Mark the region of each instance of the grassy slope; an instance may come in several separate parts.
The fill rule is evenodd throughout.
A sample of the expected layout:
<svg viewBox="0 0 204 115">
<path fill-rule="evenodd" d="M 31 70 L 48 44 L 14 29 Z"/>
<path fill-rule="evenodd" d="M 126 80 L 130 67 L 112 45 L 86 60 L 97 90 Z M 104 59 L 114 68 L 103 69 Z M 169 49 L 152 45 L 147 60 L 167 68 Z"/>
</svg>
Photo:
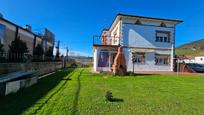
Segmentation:
<svg viewBox="0 0 204 115">
<path fill-rule="evenodd" d="M 184 55 L 189 54 L 193 55 L 197 54 L 201 52 L 204 52 L 204 44 L 203 46 L 204 42 L 204 39 L 203 39 L 189 43 L 183 45 L 176 48 L 176 53 L 175 51 L 176 55 Z M 195 48 L 197 50 L 192 50 L 192 48 Z"/>
<path fill-rule="evenodd" d="M 204 77 L 183 77 L 154 75 L 146 76 L 124 77 L 107 77 L 102 75 L 96 74 L 92 74 L 86 70 L 78 69 L 70 73 L 70 71 L 63 71 L 49 77 L 43 79 L 36 85 L 30 88 L 24 90 L 16 94 L 11 95 L 0 99 L 0 114 L 60 114 L 94 114 L 98 113 L 105 114 L 154 114 L 156 115 L 161 114 L 199 114 L 204 113 L 204 83 Z M 105 95 L 108 90 L 112 91 L 115 98 L 123 99 L 123 102 L 114 102 L 114 103 L 105 101 Z M 69 75 L 71 79 L 67 79 Z M 81 70 L 83 72 L 80 74 Z"/>
<path fill-rule="evenodd" d="M 192 55 L 197 54 L 201 52 L 204 52 L 204 50 L 197 50 L 183 49 L 176 49 L 175 54 L 178 55 L 182 55 L 191 54 Z"/>
</svg>

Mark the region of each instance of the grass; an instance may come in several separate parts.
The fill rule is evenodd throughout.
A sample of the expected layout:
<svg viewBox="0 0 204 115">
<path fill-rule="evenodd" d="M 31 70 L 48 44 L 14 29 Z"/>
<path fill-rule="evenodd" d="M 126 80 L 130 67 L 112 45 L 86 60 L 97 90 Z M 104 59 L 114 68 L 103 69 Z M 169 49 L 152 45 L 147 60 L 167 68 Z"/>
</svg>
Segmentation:
<svg viewBox="0 0 204 115">
<path fill-rule="evenodd" d="M 102 74 L 98 74 L 90 73 L 88 69 L 76 69 L 74 70 L 64 70 L 57 73 L 48 77 L 41 79 L 38 84 L 31 87 L 23 90 L 15 94 L 10 95 L 6 97 L 1 97 L 0 102 L 0 114 L 4 115 L 11 114 L 9 115 L 18 114 L 41 114 L 45 115 L 56 114 L 60 115 L 69 114 L 73 115 L 76 114 L 108 114 L 125 115 L 129 114 L 164 115 L 177 115 L 194 114 L 198 115 L 200 114 L 204 114 L 204 77 L 183 76 L 177 77 L 173 75 L 154 75 L 117 77 L 110 77 Z M 119 99 L 124 100 L 119 102 L 110 102 L 106 101 L 105 96 L 107 91 L 111 91 L 113 93 L 113 97 Z"/>
<path fill-rule="evenodd" d="M 189 54 L 193 55 L 197 54 L 201 52 L 203 52 L 203 50 L 194 50 L 186 49 L 188 50 L 181 49 L 177 49 L 176 51 L 175 49 L 175 54 L 178 55 L 185 55 Z"/>
</svg>

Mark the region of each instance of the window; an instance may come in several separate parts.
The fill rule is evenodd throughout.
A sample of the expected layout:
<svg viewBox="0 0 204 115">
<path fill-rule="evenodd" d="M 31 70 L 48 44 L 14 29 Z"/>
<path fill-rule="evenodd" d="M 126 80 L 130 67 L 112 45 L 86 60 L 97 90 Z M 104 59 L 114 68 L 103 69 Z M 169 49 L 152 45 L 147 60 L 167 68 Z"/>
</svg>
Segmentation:
<svg viewBox="0 0 204 115">
<path fill-rule="evenodd" d="M 117 36 L 116 38 L 117 34 L 118 33 L 114 33 L 113 42 L 113 44 L 116 44 L 117 40 Z"/>
<path fill-rule="evenodd" d="M 159 38 L 161 37 L 157 36 L 156 37 L 156 42 L 159 42 Z"/>
<path fill-rule="evenodd" d="M 108 67 L 109 65 L 109 52 L 106 50 L 101 50 L 101 52 L 99 54 L 98 63 L 98 67 Z"/>
<path fill-rule="evenodd" d="M 170 32 L 164 31 L 156 31 L 156 40 L 154 41 L 159 42 L 170 43 Z"/>
<path fill-rule="evenodd" d="M 203 61 L 203 58 L 199 59 L 202 61 Z"/>
<path fill-rule="evenodd" d="M 132 55 L 132 59 L 133 63 L 142 64 L 146 63 L 145 62 L 145 53 L 133 53 Z"/>
<path fill-rule="evenodd" d="M 160 38 L 160 42 L 163 42 L 163 37 L 158 37 Z"/>
<path fill-rule="evenodd" d="M 0 25 L 0 43 L 4 44 L 3 43 L 3 41 L 5 33 L 5 26 L 1 24 Z"/>
<path fill-rule="evenodd" d="M 171 56 L 167 55 L 156 54 L 155 59 L 155 64 L 158 65 L 168 65 L 169 63 L 170 58 L 169 57 Z"/>
<path fill-rule="evenodd" d="M 168 42 L 168 38 L 166 37 L 164 37 L 164 42 Z"/>
</svg>

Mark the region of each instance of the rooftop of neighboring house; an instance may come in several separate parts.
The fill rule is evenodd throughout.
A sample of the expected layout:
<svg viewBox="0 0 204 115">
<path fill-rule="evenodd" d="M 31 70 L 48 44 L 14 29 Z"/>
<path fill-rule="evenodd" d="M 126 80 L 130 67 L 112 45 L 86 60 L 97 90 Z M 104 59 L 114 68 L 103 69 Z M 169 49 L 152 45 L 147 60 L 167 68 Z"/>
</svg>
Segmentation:
<svg viewBox="0 0 204 115">
<path fill-rule="evenodd" d="M 22 27 L 6 19 L 2 16 L 0 16 L 0 20 L 1 20 L 12 25 L 21 29 L 35 36 L 39 36 L 37 37 L 42 38 L 44 36 L 48 36 L 48 41 L 53 42 L 54 42 L 54 34 L 46 28 L 45 27 L 45 32 L 42 34 L 37 34 L 31 31 L 33 30 L 31 29 L 32 27 L 28 25 L 27 25 L 24 27 Z"/>
<path fill-rule="evenodd" d="M 186 59 L 194 59 L 196 57 L 204 57 L 204 52 L 200 52 L 200 53 L 191 54 L 177 55 L 176 56 L 177 58 Z"/>
</svg>

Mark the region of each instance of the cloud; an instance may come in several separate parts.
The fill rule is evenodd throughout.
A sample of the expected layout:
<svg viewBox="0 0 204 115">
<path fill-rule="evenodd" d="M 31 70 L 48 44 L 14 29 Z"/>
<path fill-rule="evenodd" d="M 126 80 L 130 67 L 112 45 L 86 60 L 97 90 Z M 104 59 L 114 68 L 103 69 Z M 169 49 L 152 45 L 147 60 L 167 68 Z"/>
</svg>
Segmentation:
<svg viewBox="0 0 204 115">
<path fill-rule="evenodd" d="M 92 55 L 87 53 L 78 51 L 70 50 L 68 55 L 71 56 L 92 56 Z M 67 53 L 66 49 L 60 49 L 60 55 L 62 55 L 66 56 L 66 51 Z M 55 56 L 56 52 L 56 48 L 55 47 L 53 53 Z"/>
</svg>

